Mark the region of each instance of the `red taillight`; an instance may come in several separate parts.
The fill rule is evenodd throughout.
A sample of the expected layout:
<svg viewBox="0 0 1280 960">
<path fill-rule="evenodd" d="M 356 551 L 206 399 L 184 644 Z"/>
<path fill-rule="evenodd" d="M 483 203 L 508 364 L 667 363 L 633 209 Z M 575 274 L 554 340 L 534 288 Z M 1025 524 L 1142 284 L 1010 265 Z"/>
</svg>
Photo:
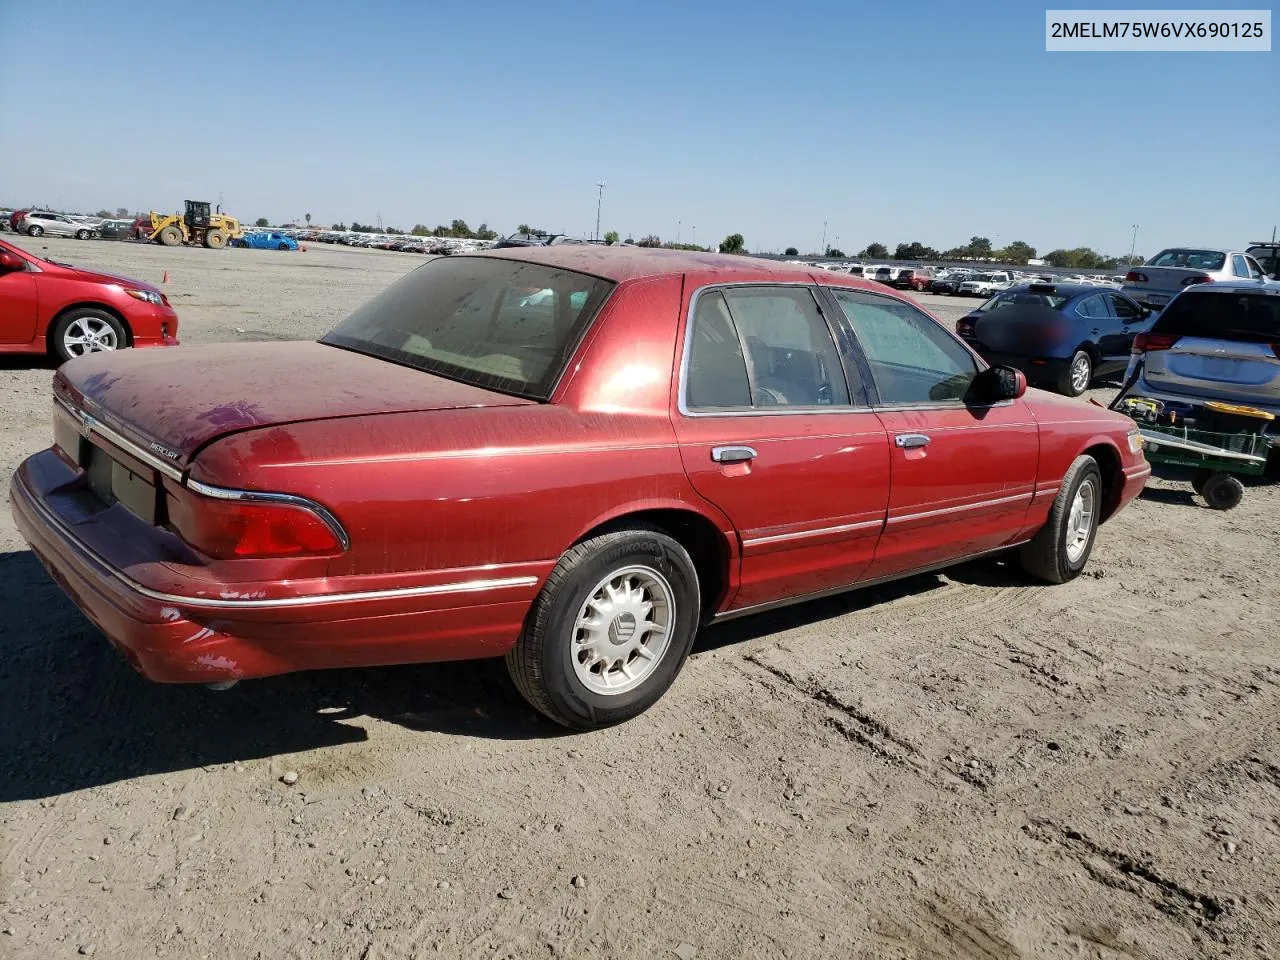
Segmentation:
<svg viewBox="0 0 1280 960">
<path fill-rule="evenodd" d="M 1148 282 L 1149 279 L 1147 275 L 1138 271 L 1131 270 L 1127 272 L 1125 279 L 1126 282 Z"/>
<path fill-rule="evenodd" d="M 278 501 L 248 499 L 259 495 L 220 490 L 218 496 L 205 496 L 185 490 L 168 501 L 170 523 L 185 541 L 200 552 L 218 559 L 231 559 L 322 555 L 340 552 L 344 546 L 335 522 L 324 518 L 304 501 L 291 499 Z"/>
<path fill-rule="evenodd" d="M 1133 345 L 1133 352 L 1138 353 L 1160 351 L 1171 349 L 1178 340 L 1179 336 L 1146 332 L 1138 334 L 1135 338 Z"/>
<path fill-rule="evenodd" d="M 1182 286 L 1188 286 L 1198 284 L 1214 282 L 1213 278 L 1206 275 L 1188 277 L 1182 281 Z"/>
</svg>

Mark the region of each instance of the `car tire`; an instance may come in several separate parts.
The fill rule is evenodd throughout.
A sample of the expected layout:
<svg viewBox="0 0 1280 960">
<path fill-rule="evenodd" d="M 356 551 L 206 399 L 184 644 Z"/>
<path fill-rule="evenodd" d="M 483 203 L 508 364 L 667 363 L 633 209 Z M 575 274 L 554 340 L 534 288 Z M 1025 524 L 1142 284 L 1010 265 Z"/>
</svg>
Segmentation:
<svg viewBox="0 0 1280 960">
<path fill-rule="evenodd" d="M 171 225 L 160 231 L 158 238 L 161 244 L 171 247 L 181 245 L 182 241 L 182 232 L 176 227 Z"/>
<path fill-rule="evenodd" d="M 69 311 L 60 318 L 54 328 L 52 338 L 52 349 L 59 361 L 64 362 L 89 353 L 117 350 L 128 346 L 128 336 L 124 326 L 116 317 L 99 308 L 83 307 Z M 79 350 L 75 346 L 75 338 L 91 333 L 98 339 L 101 345 Z"/>
<path fill-rule="evenodd" d="M 27 233 L 29 237 L 38 237 L 44 234 L 44 229 L 37 225 L 28 226 Z"/>
<path fill-rule="evenodd" d="M 1093 379 L 1093 361 L 1091 355 L 1085 349 L 1078 349 L 1073 354 L 1065 370 L 1058 379 L 1057 392 L 1070 397 L 1079 397 L 1087 390 Z"/>
<path fill-rule="evenodd" d="M 1244 493 L 1244 487 L 1242 483 L 1237 477 L 1224 473 L 1214 473 L 1205 480 L 1198 492 L 1205 500 L 1209 507 L 1216 510 L 1231 510 L 1240 503 Z"/>
<path fill-rule="evenodd" d="M 507 668 L 517 689 L 534 708 L 557 723 L 576 730 L 589 730 L 624 722 L 647 710 L 673 683 L 690 651 L 700 620 L 700 589 L 696 570 L 685 548 L 666 534 L 650 527 L 634 527 L 603 534 L 575 545 L 561 557 L 528 614 L 522 636 L 506 656 Z"/>
<path fill-rule="evenodd" d="M 276 250 L 282 251 L 286 251 L 289 249 L 288 245 L 284 243 L 279 243 Z"/>
<path fill-rule="evenodd" d="M 1062 584 L 1078 576 L 1090 557 L 1101 516 L 1103 493 L 1101 473 L 1093 456 L 1083 455 L 1076 458 L 1066 473 L 1043 526 L 1031 540 L 1020 548 L 1018 556 L 1022 569 L 1031 576 L 1049 583 Z"/>
<path fill-rule="evenodd" d="M 89 239 L 90 235 L 90 231 L 86 230 L 78 230 L 75 235 L 76 239 L 81 240 L 85 240 Z"/>
</svg>

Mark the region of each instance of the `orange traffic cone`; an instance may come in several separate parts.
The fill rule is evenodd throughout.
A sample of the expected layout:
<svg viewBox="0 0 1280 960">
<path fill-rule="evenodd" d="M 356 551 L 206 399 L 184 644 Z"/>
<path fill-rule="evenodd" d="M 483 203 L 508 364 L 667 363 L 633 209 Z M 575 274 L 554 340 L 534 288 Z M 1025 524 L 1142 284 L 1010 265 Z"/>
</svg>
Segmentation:
<svg viewBox="0 0 1280 960">
<path fill-rule="evenodd" d="M 169 283 L 169 275 L 166 269 L 163 274 L 162 280 L 162 284 L 166 284 Z"/>
</svg>

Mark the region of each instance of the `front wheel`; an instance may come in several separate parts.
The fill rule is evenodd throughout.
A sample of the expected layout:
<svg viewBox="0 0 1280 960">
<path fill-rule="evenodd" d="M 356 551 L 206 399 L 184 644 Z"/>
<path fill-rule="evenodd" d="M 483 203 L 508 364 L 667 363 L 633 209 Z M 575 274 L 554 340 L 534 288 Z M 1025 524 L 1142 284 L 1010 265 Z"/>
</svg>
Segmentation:
<svg viewBox="0 0 1280 960">
<path fill-rule="evenodd" d="M 685 548 L 662 532 L 643 526 L 600 535 L 573 547 L 562 556 L 529 613 L 523 633 L 506 658 L 508 670 L 519 691 L 534 708 L 556 722 L 573 729 L 587 730 L 623 722 L 643 712 L 660 698 L 675 680 L 691 648 L 700 618 L 700 594 L 697 573 Z"/>
<path fill-rule="evenodd" d="M 1092 381 L 1093 375 L 1093 363 L 1090 354 L 1084 350 L 1077 350 L 1071 358 L 1066 370 L 1060 378 L 1058 385 L 1058 392 L 1068 396 L 1075 397 L 1081 396 L 1088 388 Z"/>
<path fill-rule="evenodd" d="M 183 239 L 181 231 L 176 226 L 168 226 L 159 232 L 158 238 L 161 244 L 168 246 L 177 246 L 181 244 Z"/>
<path fill-rule="evenodd" d="M 204 245 L 210 249 L 221 249 L 225 247 L 227 242 L 227 233 L 219 229 L 211 229 L 205 234 L 204 241 Z"/>
<path fill-rule="evenodd" d="M 1083 454 L 1073 462 L 1065 475 L 1046 522 L 1034 538 L 1019 550 L 1019 561 L 1024 571 L 1037 578 L 1055 584 L 1065 583 L 1079 575 L 1090 557 L 1101 515 L 1102 499 L 1102 484 L 1100 471 L 1093 457 Z"/>
<path fill-rule="evenodd" d="M 87 307 L 70 311 L 60 319 L 55 328 L 52 340 L 55 352 L 60 360 L 64 361 L 91 353 L 113 351 L 127 346 L 127 337 L 124 327 L 114 316 L 100 309 Z"/>
</svg>

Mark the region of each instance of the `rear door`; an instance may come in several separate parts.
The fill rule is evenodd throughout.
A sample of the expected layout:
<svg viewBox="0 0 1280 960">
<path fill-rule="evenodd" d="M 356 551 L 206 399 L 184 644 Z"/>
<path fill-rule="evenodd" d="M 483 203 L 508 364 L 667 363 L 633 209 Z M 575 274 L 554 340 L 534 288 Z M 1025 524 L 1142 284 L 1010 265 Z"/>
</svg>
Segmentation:
<svg viewBox="0 0 1280 960">
<path fill-rule="evenodd" d="M 963 401 L 980 367 L 972 354 L 957 338 L 922 311 L 897 299 L 858 290 L 828 289 L 851 326 L 868 369 L 874 408 L 889 432 L 891 487 L 886 524 L 868 578 L 888 577 L 913 570 L 935 567 L 1005 545 L 1021 530 L 1035 490 L 1039 455 L 1039 430 L 1023 399 L 977 406 Z"/>
<path fill-rule="evenodd" d="M 843 587 L 860 580 L 870 565 L 883 524 L 889 493 L 889 446 L 884 427 L 870 407 L 856 368 L 846 371 L 815 287 L 807 284 L 711 286 L 698 289 L 685 304 L 687 318 L 678 402 L 673 421 L 686 473 L 697 492 L 726 513 L 739 533 L 741 550 L 740 587 L 729 607 L 740 609 Z"/>
<path fill-rule="evenodd" d="M 1280 405 L 1280 289 L 1257 288 L 1240 290 L 1194 291 L 1178 297 L 1151 326 L 1144 355 L 1144 380 L 1153 390 L 1186 395 L 1191 399 L 1219 399 L 1277 409 Z"/>
</svg>

